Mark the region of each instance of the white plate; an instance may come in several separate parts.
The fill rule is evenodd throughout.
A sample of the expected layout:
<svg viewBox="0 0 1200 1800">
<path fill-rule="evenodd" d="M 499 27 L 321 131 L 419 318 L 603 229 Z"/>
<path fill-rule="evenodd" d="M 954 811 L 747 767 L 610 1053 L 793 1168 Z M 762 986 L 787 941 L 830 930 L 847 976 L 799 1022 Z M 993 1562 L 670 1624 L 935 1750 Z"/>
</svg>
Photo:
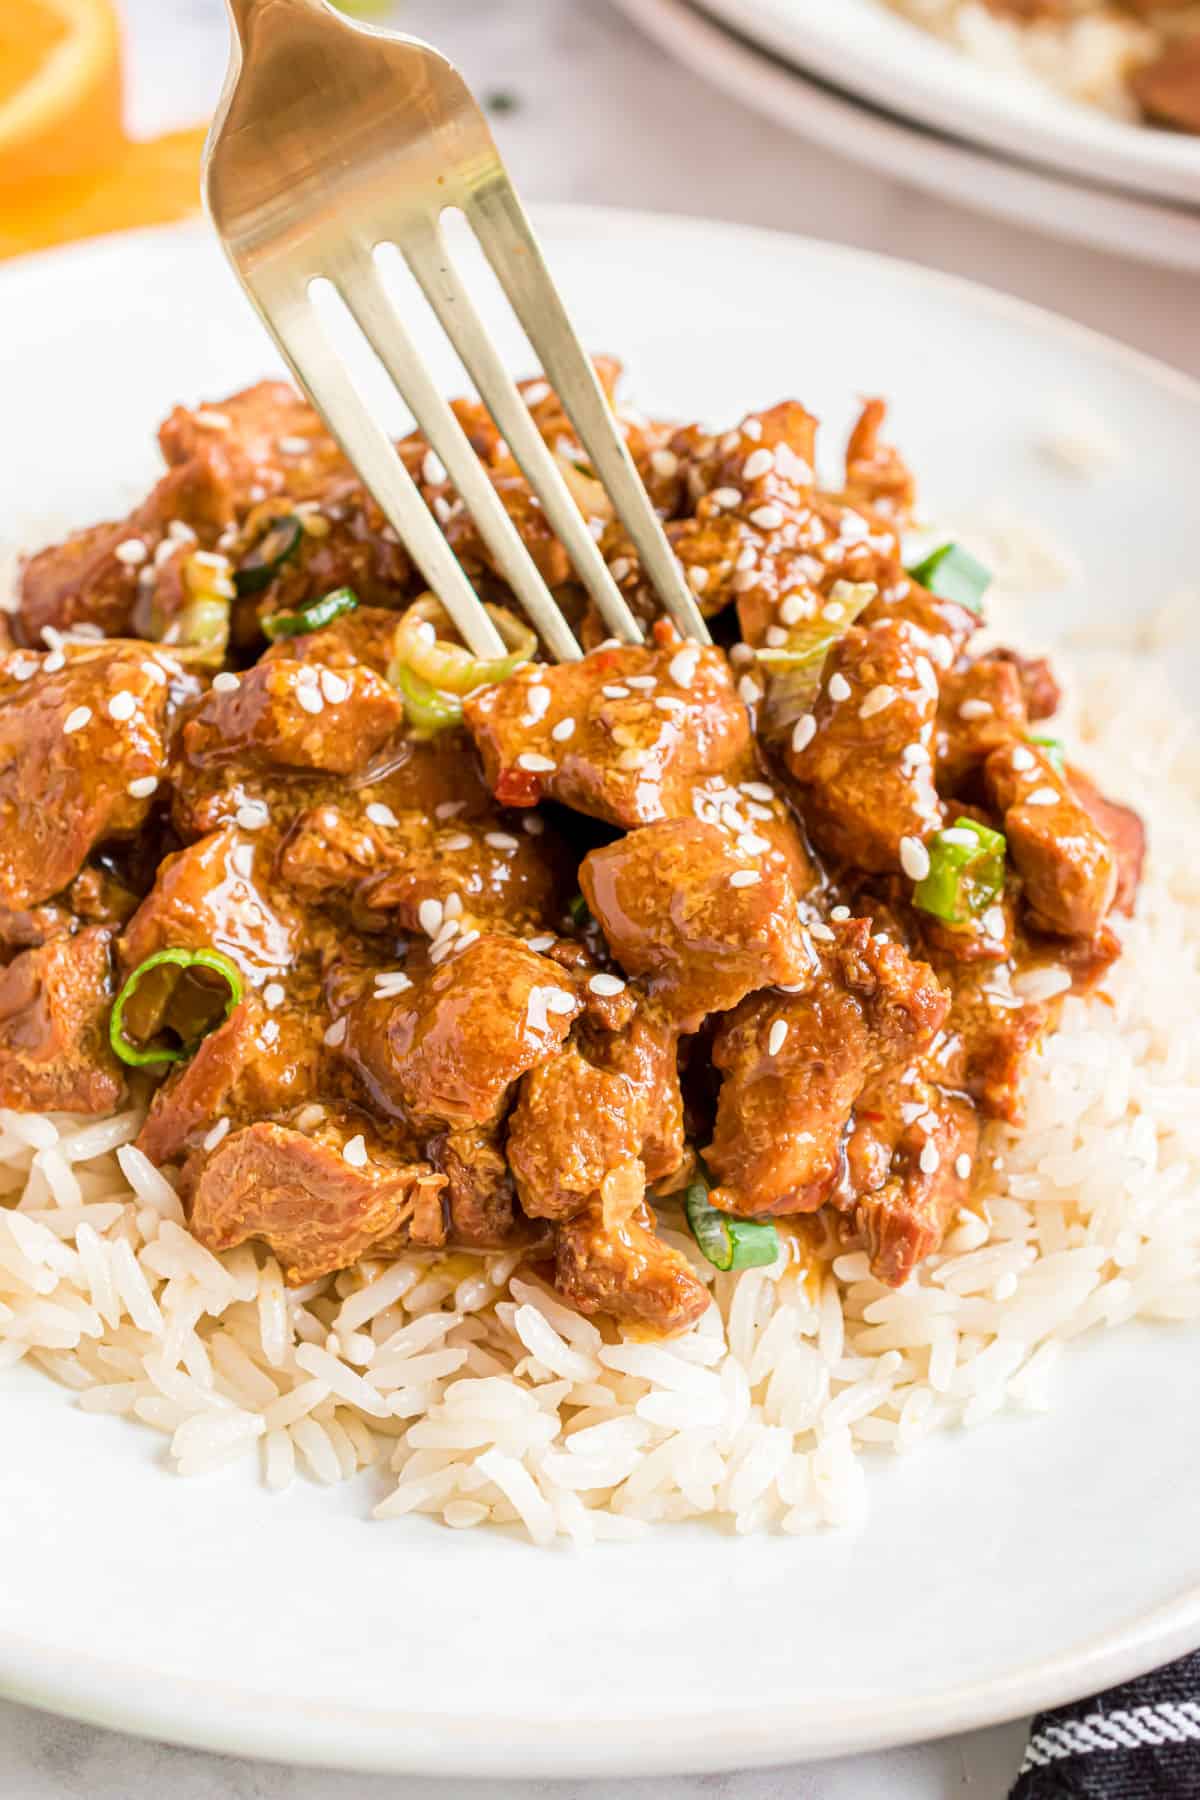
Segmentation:
<svg viewBox="0 0 1200 1800">
<path fill-rule="evenodd" d="M 758 112 L 840 154 L 963 205 L 1058 237 L 1168 266 L 1200 271 L 1200 209 L 1162 202 L 1080 181 L 995 154 L 880 110 L 805 75 L 781 57 L 735 34 L 685 0 L 616 0 L 630 17 L 681 61 Z"/>
<path fill-rule="evenodd" d="M 0 1691 L 110 1725 L 220 1749 L 347 1766 L 464 1775 L 660 1772 L 769 1763 L 947 1733 L 1033 1710 L 1135 1672 L 1200 1640 L 1200 1344 L 1196 1333 L 1145 1328 L 1072 1353 L 1054 1415 L 992 1424 L 878 1468 L 871 1519 L 857 1534 L 741 1540 L 706 1528 L 664 1528 L 636 1545 L 544 1554 L 505 1534 L 455 1533 L 421 1518 L 369 1524 L 370 1479 L 333 1492 L 303 1483 L 273 1499 L 239 1470 L 189 1483 L 166 1475 L 156 1433 L 80 1411 L 45 1377 L 20 1369 L 0 1379 Z M 896 433 L 922 473 L 929 503 L 954 509 L 999 494 L 1079 547 L 1083 580 L 1042 621 L 1110 608 L 1114 631 L 1194 564 L 1194 519 L 1183 488 L 1200 432 L 1200 389 L 1126 350 L 1010 300 L 899 263 L 783 236 L 666 219 L 560 209 L 542 215 L 547 252 L 588 341 L 628 356 L 632 390 L 648 407 L 721 421 L 786 394 L 804 396 L 840 438 L 860 392 L 890 392 Z M 10 268 L 0 276 L 0 343 L 15 347 L 4 375 L 11 459 L 0 507 L 100 515 L 152 471 L 151 431 L 172 400 L 216 396 L 272 367 L 266 342 L 215 250 L 195 232 L 112 239 Z M 1094 485 L 1048 469 L 1035 444 L 1065 391 L 1120 428 L 1122 465 Z M 517 332 L 500 319 L 505 353 L 527 366 Z M 437 352 L 438 375 L 454 384 L 453 359 Z"/>
<path fill-rule="evenodd" d="M 707 10 L 802 67 L 889 110 L 1032 163 L 1039 163 L 1095 181 L 1200 205 L 1200 138 L 1125 121 L 1064 97 L 1040 82 L 981 64 L 904 20 L 877 0 L 703 0 Z"/>
</svg>

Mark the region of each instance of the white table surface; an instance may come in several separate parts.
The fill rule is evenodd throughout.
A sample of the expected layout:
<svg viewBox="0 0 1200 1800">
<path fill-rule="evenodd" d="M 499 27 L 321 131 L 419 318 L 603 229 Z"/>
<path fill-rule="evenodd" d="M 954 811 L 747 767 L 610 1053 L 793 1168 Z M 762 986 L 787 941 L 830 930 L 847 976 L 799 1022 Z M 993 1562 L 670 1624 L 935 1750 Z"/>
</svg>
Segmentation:
<svg viewBox="0 0 1200 1800">
<path fill-rule="evenodd" d="M 603 0 L 399 0 L 396 22 L 447 50 L 482 94 L 498 89 L 517 97 L 517 109 L 494 119 L 495 132 L 526 198 L 600 203 L 695 214 L 790 229 L 899 255 L 991 284 L 1067 314 L 1200 376 L 1200 293 L 1194 279 L 1069 246 L 962 211 L 816 149 L 753 115 L 669 61 Z M 1027 1721 L 902 1751 L 762 1773 L 628 1782 L 497 1783 L 435 1782 L 293 1769 L 175 1749 L 60 1720 L 0 1701 L 0 1796 L 14 1800 L 289 1800 L 449 1800 L 484 1793 L 492 1800 L 740 1800 L 1002 1800 L 1019 1766 Z M 225 60 L 222 0 L 124 0 L 132 63 L 130 109 L 136 128 L 149 132 L 188 122 L 212 106 Z"/>
</svg>

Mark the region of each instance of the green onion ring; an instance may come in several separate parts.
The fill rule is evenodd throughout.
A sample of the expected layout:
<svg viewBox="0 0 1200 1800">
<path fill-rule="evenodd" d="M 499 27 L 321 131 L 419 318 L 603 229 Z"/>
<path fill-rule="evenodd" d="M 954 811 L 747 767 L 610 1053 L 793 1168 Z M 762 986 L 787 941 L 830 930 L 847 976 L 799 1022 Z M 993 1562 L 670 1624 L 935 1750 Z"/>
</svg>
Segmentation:
<svg viewBox="0 0 1200 1800">
<path fill-rule="evenodd" d="M 303 635 L 326 627 L 339 617 L 356 609 L 359 604 L 357 595 L 348 587 L 342 587 L 331 591 L 294 612 L 277 613 L 263 618 L 261 622 L 263 632 L 271 641 Z"/>
<path fill-rule="evenodd" d="M 703 1173 L 685 1189 L 684 1206 L 689 1228 L 704 1257 L 722 1273 L 772 1264 L 779 1258 L 780 1247 L 777 1229 L 770 1221 L 747 1220 L 726 1213 L 712 1206 L 709 1200 L 710 1186 Z"/>
<path fill-rule="evenodd" d="M 949 542 L 934 550 L 920 562 L 906 571 L 910 578 L 936 597 L 953 601 L 978 615 L 982 613 L 982 599 L 993 579 L 991 572 L 957 542 Z"/>
<path fill-rule="evenodd" d="M 185 969 L 197 966 L 213 971 L 224 979 L 230 991 L 220 1023 L 224 1024 L 242 998 L 243 990 L 242 978 L 235 964 L 221 952 L 206 947 L 198 949 L 167 948 L 146 958 L 126 979 L 115 1000 L 109 1020 L 109 1038 L 112 1049 L 124 1063 L 135 1066 L 184 1061 L 193 1055 L 202 1039 L 177 1048 L 142 1049 L 124 1035 L 124 1009 L 146 974 L 155 967 L 167 965 Z"/>
</svg>

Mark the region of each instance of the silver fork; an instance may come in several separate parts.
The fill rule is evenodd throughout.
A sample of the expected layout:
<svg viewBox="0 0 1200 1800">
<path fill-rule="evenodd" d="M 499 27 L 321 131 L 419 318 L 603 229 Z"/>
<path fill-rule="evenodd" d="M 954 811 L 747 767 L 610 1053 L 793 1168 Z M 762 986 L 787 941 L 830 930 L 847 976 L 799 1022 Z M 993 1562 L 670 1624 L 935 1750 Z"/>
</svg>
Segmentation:
<svg viewBox="0 0 1200 1800">
<path fill-rule="evenodd" d="M 504 655 L 506 647 L 387 435 L 362 401 L 314 309 L 310 286 L 322 278 L 335 288 L 444 466 L 501 570 L 551 654 L 564 661 L 582 653 L 456 418 L 427 371 L 382 281 L 373 252 L 382 243 L 394 244 L 413 273 L 611 633 L 635 643 L 643 636 L 530 413 L 496 351 L 449 255 L 440 219 L 447 207 L 464 213 L 554 387 L 660 601 L 687 637 L 708 643 L 705 624 L 554 285 L 486 122 L 461 76 L 442 54 L 418 40 L 352 23 L 321 0 L 227 0 L 235 35 L 230 70 L 205 151 L 204 198 L 228 258 L 286 361 L 472 650 L 480 656 Z"/>
</svg>

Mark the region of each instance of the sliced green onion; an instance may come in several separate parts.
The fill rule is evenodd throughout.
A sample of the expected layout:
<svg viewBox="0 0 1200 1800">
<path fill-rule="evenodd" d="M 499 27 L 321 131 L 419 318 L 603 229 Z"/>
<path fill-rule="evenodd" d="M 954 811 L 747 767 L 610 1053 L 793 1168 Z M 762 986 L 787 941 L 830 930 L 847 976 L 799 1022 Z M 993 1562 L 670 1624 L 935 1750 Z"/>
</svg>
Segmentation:
<svg viewBox="0 0 1200 1800">
<path fill-rule="evenodd" d="M 938 832 L 929 846 L 930 871 L 914 889 L 914 905 L 951 926 L 962 926 L 986 910 L 1004 892 L 1006 840 L 1002 834 L 969 818 L 958 818 L 953 826 Z"/>
<path fill-rule="evenodd" d="M 411 605 L 402 616 L 393 640 L 393 666 L 404 664 L 429 686 L 442 693 L 463 696 L 480 687 L 497 684 L 507 679 L 520 665 L 531 660 L 538 646 L 535 632 L 509 610 L 484 602 L 484 609 L 510 651 L 500 658 L 478 658 L 467 648 L 438 634 L 452 628 L 449 616 L 433 595 L 427 593 Z"/>
<path fill-rule="evenodd" d="M 591 915 L 585 898 L 582 893 L 578 893 L 568 902 L 567 909 L 568 914 L 576 926 L 583 926 Z"/>
<path fill-rule="evenodd" d="M 259 541 L 245 557 L 234 575 L 234 583 L 238 597 L 250 596 L 260 592 L 268 586 L 284 563 L 295 555 L 303 535 L 302 521 L 293 515 L 286 515 L 273 521 Z"/>
<path fill-rule="evenodd" d="M 357 595 L 349 587 L 342 587 L 312 601 L 297 611 L 280 613 L 262 618 L 262 631 L 271 640 L 300 636 L 326 627 L 339 617 L 356 609 L 359 604 Z"/>
<path fill-rule="evenodd" d="M 197 967 L 213 972 L 226 982 L 230 992 L 221 1017 L 210 1029 L 227 1020 L 243 995 L 243 983 L 236 965 L 222 953 L 210 948 L 191 949 L 169 948 L 151 955 L 132 972 L 123 985 L 113 1005 L 109 1025 L 109 1036 L 112 1049 L 121 1060 L 132 1066 L 184 1061 L 194 1053 L 205 1033 L 188 1043 L 176 1048 L 168 1046 L 138 1046 L 126 1036 L 124 1028 L 125 1008 L 146 975 L 159 966 L 173 966 L 184 970 Z"/>
<path fill-rule="evenodd" d="M 1055 736 L 1031 735 L 1028 741 L 1041 749 L 1053 767 L 1059 775 L 1065 777 L 1066 773 L 1065 743 Z"/>
<path fill-rule="evenodd" d="M 772 1264 L 778 1259 L 780 1248 L 777 1228 L 768 1221 L 745 1220 L 723 1212 L 710 1204 L 708 1181 L 701 1176 L 688 1187 L 685 1193 L 684 1206 L 690 1230 L 705 1258 L 720 1271 L 725 1272 Z"/>
<path fill-rule="evenodd" d="M 981 614 L 983 596 L 993 580 L 991 572 L 958 543 L 950 542 L 937 548 L 916 565 L 907 570 L 909 577 L 937 597 L 952 601 L 977 614 Z"/>
<path fill-rule="evenodd" d="M 386 673 L 389 682 L 398 689 L 403 699 L 407 716 L 415 732 L 423 736 L 431 736 L 460 724 L 463 716 L 461 701 L 455 696 L 441 692 L 402 661 L 392 660 Z"/>
<path fill-rule="evenodd" d="M 758 648 L 755 654 L 768 676 L 764 722 L 768 735 L 783 735 L 805 713 L 810 711 L 819 691 L 825 660 L 833 647 L 879 592 L 874 582 L 856 583 L 840 580 L 834 584 L 817 617 L 796 626 L 789 633 L 786 645 Z"/>
</svg>

